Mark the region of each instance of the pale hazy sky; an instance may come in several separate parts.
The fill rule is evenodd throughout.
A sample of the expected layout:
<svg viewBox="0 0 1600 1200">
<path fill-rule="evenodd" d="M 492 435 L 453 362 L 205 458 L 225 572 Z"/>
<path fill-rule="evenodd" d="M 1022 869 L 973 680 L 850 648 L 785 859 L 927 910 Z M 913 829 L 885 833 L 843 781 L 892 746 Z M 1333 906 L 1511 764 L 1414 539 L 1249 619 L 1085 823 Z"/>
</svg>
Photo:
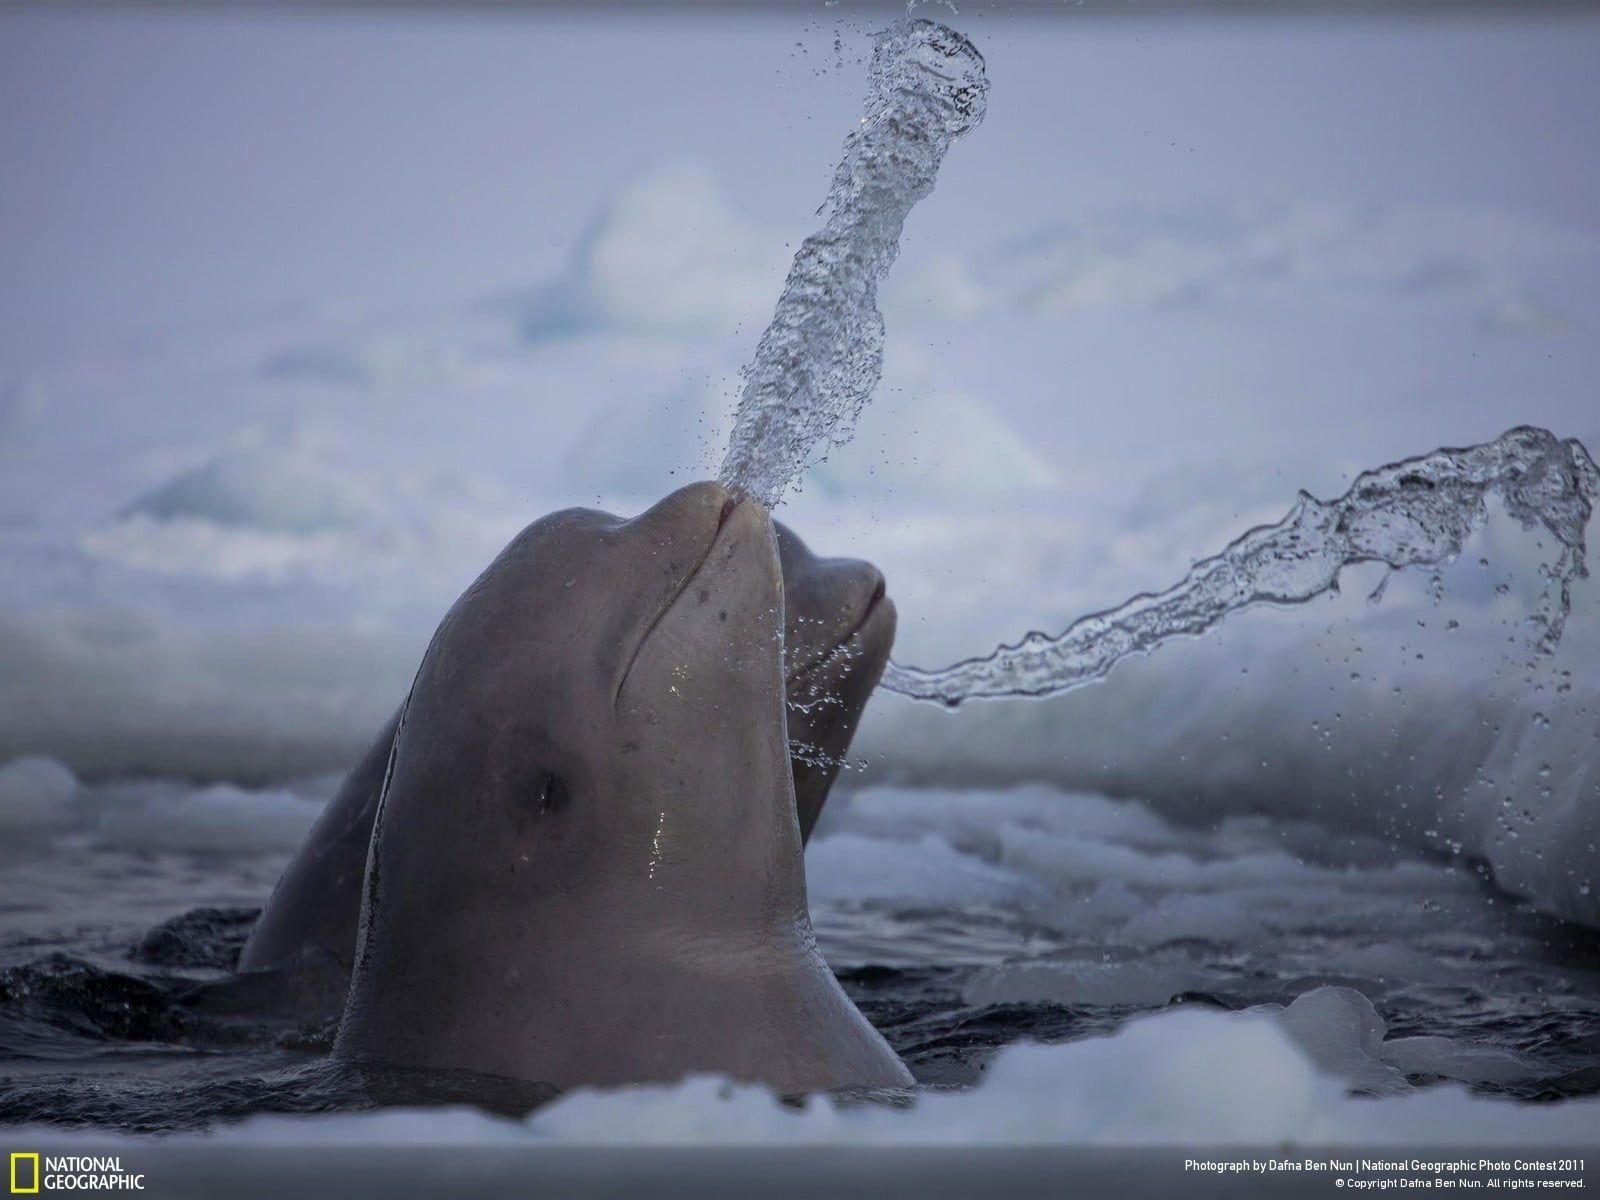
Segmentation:
<svg viewBox="0 0 1600 1200">
<path fill-rule="evenodd" d="M 597 202 L 631 174 L 665 157 L 706 161 L 738 207 L 768 226 L 804 229 L 859 100 L 862 70 L 853 57 L 829 69 L 836 21 L 852 57 L 871 18 L 817 4 L 758 15 L 623 11 L 607 17 L 273 12 L 186 13 L 170 9 L 0 12 L 0 268 L 0 365 L 11 370 L 103 347 L 107 341 L 333 296 L 418 303 L 537 278 L 552 266 Z M 989 59 L 994 94 L 986 127 L 953 155 L 936 200 L 918 211 L 906 250 L 967 250 L 1087 206 L 1201 198 L 1482 203 L 1595 228 L 1600 175 L 1600 20 L 1208 18 L 1088 19 L 1064 6 L 1032 19 L 979 12 L 961 19 Z"/>
</svg>

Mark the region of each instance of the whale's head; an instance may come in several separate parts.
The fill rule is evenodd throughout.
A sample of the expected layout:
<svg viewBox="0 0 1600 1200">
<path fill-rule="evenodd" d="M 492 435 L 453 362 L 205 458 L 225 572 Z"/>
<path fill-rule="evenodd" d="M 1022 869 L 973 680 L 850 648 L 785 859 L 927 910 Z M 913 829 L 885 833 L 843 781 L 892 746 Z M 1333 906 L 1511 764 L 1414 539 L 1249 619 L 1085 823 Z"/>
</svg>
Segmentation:
<svg viewBox="0 0 1600 1200">
<path fill-rule="evenodd" d="M 789 923 L 805 915 L 804 883 L 785 721 L 783 665 L 784 593 L 772 521 L 758 503 L 738 501 L 715 483 L 682 488 L 632 520 L 581 508 L 550 514 L 521 532 L 457 601 L 440 625 L 418 671 L 395 741 L 373 843 L 366 907 L 389 912 L 446 904 L 485 911 L 576 902 L 605 905 L 626 894 L 653 894 L 660 912 L 678 908 L 685 923 L 711 928 L 728 915 L 730 890 L 763 919 Z"/>
<path fill-rule="evenodd" d="M 552 514 L 523 531 L 450 609 L 430 644 L 399 722 L 371 841 L 355 967 L 334 1054 L 341 1057 L 510 1075 L 562 1086 L 674 1078 L 706 1069 L 793 1088 L 907 1084 L 906 1070 L 850 1004 L 823 962 L 810 925 L 786 722 L 784 678 L 784 589 L 773 525 L 762 507 L 706 482 L 682 489 L 631 521 L 583 509 Z M 843 612 L 818 629 L 816 671 L 830 648 L 857 637 Z"/>
<path fill-rule="evenodd" d="M 845 758 L 867 700 L 884 672 L 894 640 L 897 616 L 880 570 L 863 560 L 815 556 L 800 537 L 780 523 L 775 526 L 784 584 L 786 619 L 784 653 L 790 745 L 799 820 L 803 838 L 809 835 Z"/>
</svg>

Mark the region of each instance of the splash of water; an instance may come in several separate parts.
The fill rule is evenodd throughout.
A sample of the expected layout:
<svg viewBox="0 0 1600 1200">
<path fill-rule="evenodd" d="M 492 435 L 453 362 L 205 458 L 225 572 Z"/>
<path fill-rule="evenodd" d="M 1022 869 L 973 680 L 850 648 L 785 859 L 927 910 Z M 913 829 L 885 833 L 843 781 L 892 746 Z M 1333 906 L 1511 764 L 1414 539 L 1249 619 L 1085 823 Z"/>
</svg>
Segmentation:
<svg viewBox="0 0 1600 1200">
<path fill-rule="evenodd" d="M 1561 547 L 1555 563 L 1542 568 L 1547 584 L 1537 612 L 1531 615 L 1535 649 L 1547 653 L 1557 645 L 1570 609 L 1572 580 L 1586 577 L 1584 529 L 1600 496 L 1600 470 L 1582 444 L 1533 427 L 1517 427 L 1494 441 L 1462 449 L 1444 449 L 1362 473 L 1343 496 L 1325 503 L 1305 492 L 1281 522 L 1247 531 L 1220 553 L 1197 563 L 1183 581 L 1160 593 L 1138 595 L 1116 608 L 1082 617 L 1057 636 L 1035 632 L 986 656 L 930 671 L 890 663 L 881 686 L 911 697 L 954 705 L 973 697 L 1046 696 L 1101 679 L 1129 655 L 1149 653 L 1170 639 L 1203 635 L 1234 611 L 1261 604 L 1294 606 L 1336 589 L 1340 571 L 1347 565 L 1380 561 L 1395 570 L 1416 566 L 1442 566 L 1458 555 L 1467 537 L 1487 517 L 1486 499 L 1493 493 L 1524 529 L 1546 531 Z"/>
<path fill-rule="evenodd" d="M 903 224 L 912 207 L 932 190 L 940 163 L 953 140 L 977 126 L 984 116 L 988 87 L 983 58 L 966 38 L 943 25 L 919 18 L 899 21 L 876 38 L 864 117 L 847 140 L 821 213 L 825 225 L 800 246 L 769 325 L 747 370 L 719 480 L 732 491 L 774 506 L 791 483 L 814 461 L 815 451 L 846 442 L 882 371 L 884 329 L 877 303 L 877 286 L 896 258 Z"/>
</svg>

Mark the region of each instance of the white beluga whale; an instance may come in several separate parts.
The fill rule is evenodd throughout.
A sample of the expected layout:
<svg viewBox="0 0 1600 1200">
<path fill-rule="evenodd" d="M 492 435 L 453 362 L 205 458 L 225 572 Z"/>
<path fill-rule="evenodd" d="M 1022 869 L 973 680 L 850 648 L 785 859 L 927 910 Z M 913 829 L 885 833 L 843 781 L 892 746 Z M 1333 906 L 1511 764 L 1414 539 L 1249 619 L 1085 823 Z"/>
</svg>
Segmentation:
<svg viewBox="0 0 1600 1200">
<path fill-rule="evenodd" d="M 680 490 L 632 521 L 580 509 L 549 515 L 520 534 L 452 607 L 430 645 L 398 722 L 371 843 L 353 977 L 333 1053 L 345 1060 L 506 1076 L 562 1087 L 668 1080 L 701 1070 L 764 1083 L 785 1092 L 910 1085 L 909 1072 L 840 988 L 817 947 L 810 920 L 785 716 L 783 584 L 771 521 L 762 508 L 707 482 Z"/>
<path fill-rule="evenodd" d="M 783 572 L 788 733 L 802 838 L 809 836 L 844 761 L 867 700 L 887 664 L 896 626 L 895 607 L 885 594 L 882 574 L 869 563 L 854 559 L 816 557 L 795 533 L 774 521 Z M 297 1004 L 331 1009 L 343 995 L 353 960 L 369 844 L 400 713 L 398 709 L 354 766 L 286 868 L 252 932 L 239 964 L 242 971 L 291 970 L 304 984 L 296 990 Z"/>
</svg>

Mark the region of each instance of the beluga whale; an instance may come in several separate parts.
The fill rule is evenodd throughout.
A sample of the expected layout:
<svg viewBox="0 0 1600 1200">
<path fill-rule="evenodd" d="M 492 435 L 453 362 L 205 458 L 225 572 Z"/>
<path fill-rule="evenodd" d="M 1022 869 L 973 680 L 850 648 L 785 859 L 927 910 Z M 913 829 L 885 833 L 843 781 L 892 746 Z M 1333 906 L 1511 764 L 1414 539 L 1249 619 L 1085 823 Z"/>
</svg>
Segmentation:
<svg viewBox="0 0 1600 1200">
<path fill-rule="evenodd" d="M 631 521 L 590 510 L 567 510 L 540 519 L 518 535 L 451 608 L 433 637 L 398 721 L 372 836 L 351 986 L 333 1051 L 342 1060 L 503 1076 L 566 1088 L 669 1080 L 709 1071 L 795 1093 L 851 1087 L 909 1087 L 909 1072 L 847 997 L 822 957 L 811 926 L 785 715 L 783 582 L 772 523 L 764 508 L 711 482 L 684 487 Z"/>
<path fill-rule="evenodd" d="M 863 560 L 817 556 L 794 531 L 774 520 L 784 584 L 784 655 L 791 761 L 802 840 L 808 839 L 843 764 L 867 701 L 887 666 L 896 628 L 896 612 L 879 569 Z M 398 707 L 343 781 L 281 876 L 244 948 L 238 969 L 245 972 L 276 971 L 291 977 L 292 1007 L 337 1012 L 346 992 L 354 956 L 368 849 L 401 711 Z M 560 570 L 560 563 L 548 562 L 541 569 Z"/>
</svg>

